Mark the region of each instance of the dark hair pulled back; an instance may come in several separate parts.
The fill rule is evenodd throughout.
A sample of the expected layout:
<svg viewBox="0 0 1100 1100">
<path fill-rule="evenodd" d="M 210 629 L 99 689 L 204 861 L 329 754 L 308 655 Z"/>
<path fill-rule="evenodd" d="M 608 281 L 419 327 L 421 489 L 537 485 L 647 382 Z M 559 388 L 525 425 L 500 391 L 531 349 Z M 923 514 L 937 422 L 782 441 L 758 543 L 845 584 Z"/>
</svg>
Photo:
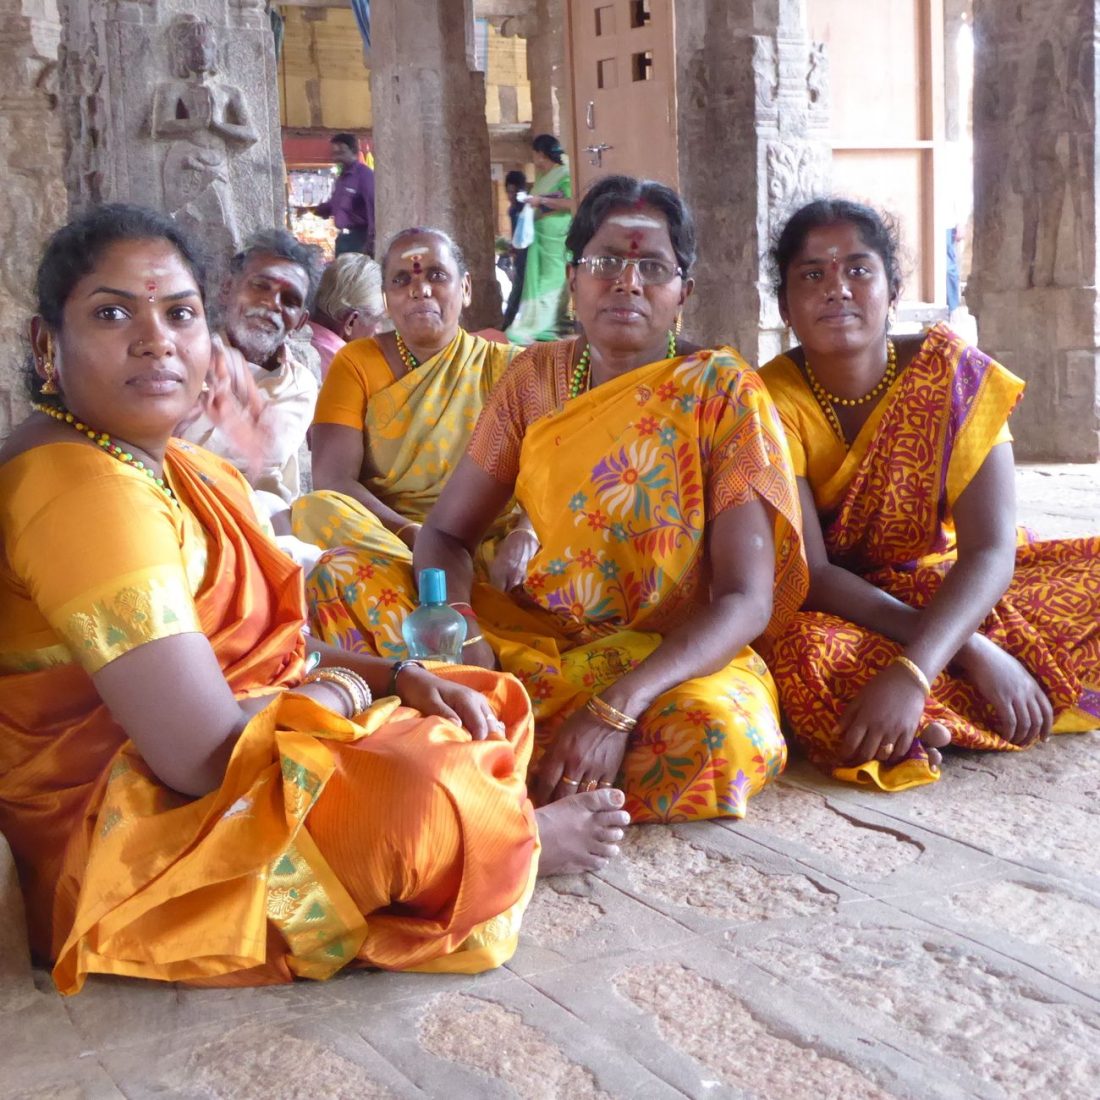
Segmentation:
<svg viewBox="0 0 1100 1100">
<path fill-rule="evenodd" d="M 845 198 L 826 198 L 812 201 L 795 211 L 781 228 L 769 253 L 774 288 L 777 295 L 785 291 L 789 266 L 802 249 L 809 233 L 816 229 L 845 223 L 854 226 L 864 244 L 882 259 L 891 296 L 898 297 L 902 284 L 899 229 L 896 221 L 891 215 L 880 212 L 867 205 Z"/>
<path fill-rule="evenodd" d="M 564 157 L 564 150 L 557 137 L 548 133 L 542 133 L 532 139 L 532 148 L 557 164 L 562 164 Z"/>
<path fill-rule="evenodd" d="M 686 277 L 696 260 L 696 241 L 694 221 L 688 206 L 676 191 L 659 182 L 623 175 L 611 175 L 599 179 L 586 192 L 572 221 L 565 243 L 573 263 L 580 259 L 588 243 L 611 214 L 642 206 L 649 206 L 660 211 L 666 218 L 671 243 L 679 265 Z"/>
<path fill-rule="evenodd" d="M 117 203 L 98 206 L 56 231 L 47 242 L 37 272 L 35 284 L 36 310 L 50 329 L 56 331 L 61 328 L 64 307 L 76 284 L 93 270 L 106 250 L 121 242 L 163 240 L 172 245 L 194 277 L 204 306 L 206 302 L 206 260 L 196 243 L 173 219 L 154 210 L 134 204 Z"/>
</svg>

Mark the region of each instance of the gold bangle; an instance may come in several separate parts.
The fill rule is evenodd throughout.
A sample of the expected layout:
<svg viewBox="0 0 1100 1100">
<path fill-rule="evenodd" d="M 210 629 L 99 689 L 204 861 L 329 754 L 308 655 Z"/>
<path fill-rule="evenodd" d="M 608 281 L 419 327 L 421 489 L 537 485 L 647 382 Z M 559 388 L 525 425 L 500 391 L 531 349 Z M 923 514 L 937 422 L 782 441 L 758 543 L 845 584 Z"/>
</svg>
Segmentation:
<svg viewBox="0 0 1100 1100">
<path fill-rule="evenodd" d="M 463 649 L 467 646 L 474 644 L 483 640 L 483 635 L 479 634 L 475 636 L 466 640 L 462 644 Z"/>
<path fill-rule="evenodd" d="M 415 521 L 408 521 L 393 532 L 396 538 L 400 538 L 402 533 L 409 528 L 418 528 L 423 526 Z"/>
<path fill-rule="evenodd" d="M 326 667 L 318 669 L 309 675 L 304 682 L 308 683 L 317 681 L 333 683 L 343 689 L 351 701 L 352 715 L 363 713 L 369 708 L 372 702 L 372 694 L 368 685 L 364 678 L 350 669 L 344 668 Z"/>
<path fill-rule="evenodd" d="M 917 682 L 924 692 L 925 698 L 931 694 L 931 686 L 927 677 L 919 666 L 903 654 L 899 654 L 893 658 L 892 664 L 898 664 L 905 668 Z"/>
<path fill-rule="evenodd" d="M 637 720 L 630 717 L 608 704 L 597 696 L 591 696 L 584 707 L 602 723 L 616 730 L 629 733 L 633 731 L 637 724 Z"/>
<path fill-rule="evenodd" d="M 597 709 L 608 717 L 613 718 L 621 723 L 628 725 L 632 728 L 637 725 L 637 720 L 619 710 L 610 704 L 599 695 L 594 695 L 589 699 Z"/>
</svg>

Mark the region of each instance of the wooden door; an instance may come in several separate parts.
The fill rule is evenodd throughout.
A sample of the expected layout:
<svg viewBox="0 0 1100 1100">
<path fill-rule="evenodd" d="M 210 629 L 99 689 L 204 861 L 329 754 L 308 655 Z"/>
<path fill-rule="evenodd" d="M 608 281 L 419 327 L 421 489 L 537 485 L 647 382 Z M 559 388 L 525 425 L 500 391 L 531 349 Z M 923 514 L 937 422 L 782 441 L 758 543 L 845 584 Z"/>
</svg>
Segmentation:
<svg viewBox="0 0 1100 1100">
<path fill-rule="evenodd" d="M 810 0 L 808 11 L 812 38 L 826 43 L 829 58 L 833 191 L 887 210 L 899 219 L 907 269 L 903 297 L 907 302 L 944 303 L 946 292 L 946 210 L 942 162 L 944 151 L 943 0 Z"/>
<path fill-rule="evenodd" d="M 673 0 L 566 0 L 566 43 L 571 82 L 573 121 L 572 177 L 578 195 L 595 179 L 613 172 L 655 179 L 675 187 L 678 183 L 676 132 L 675 61 Z"/>
</svg>

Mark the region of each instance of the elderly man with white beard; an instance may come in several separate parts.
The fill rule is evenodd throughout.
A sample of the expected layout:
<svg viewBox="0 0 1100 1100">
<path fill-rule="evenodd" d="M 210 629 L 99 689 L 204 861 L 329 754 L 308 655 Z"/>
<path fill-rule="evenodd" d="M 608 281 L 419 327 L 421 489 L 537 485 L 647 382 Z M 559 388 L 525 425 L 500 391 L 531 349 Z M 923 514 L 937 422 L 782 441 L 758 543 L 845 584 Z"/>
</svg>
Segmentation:
<svg viewBox="0 0 1100 1100">
<path fill-rule="evenodd" d="M 285 230 L 273 228 L 257 232 L 231 261 L 220 299 L 225 324 L 222 339 L 216 346 L 206 391 L 194 415 L 177 427 L 176 434 L 224 457 L 243 472 L 274 519 L 300 494 L 301 486 L 298 456 L 314 413 L 319 387 L 313 373 L 290 352 L 289 337 L 306 323 L 322 269 L 320 250 L 303 244 Z"/>
</svg>

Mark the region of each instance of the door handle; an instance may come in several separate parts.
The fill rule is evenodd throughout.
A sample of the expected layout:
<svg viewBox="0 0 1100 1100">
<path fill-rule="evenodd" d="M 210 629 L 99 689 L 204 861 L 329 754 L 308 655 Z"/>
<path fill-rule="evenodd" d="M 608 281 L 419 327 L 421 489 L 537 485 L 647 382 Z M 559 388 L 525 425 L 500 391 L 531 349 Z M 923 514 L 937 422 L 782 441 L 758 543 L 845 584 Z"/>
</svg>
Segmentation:
<svg viewBox="0 0 1100 1100">
<path fill-rule="evenodd" d="M 613 148 L 613 145 L 605 143 L 596 144 L 584 147 L 584 151 L 590 154 L 590 165 L 596 167 L 602 167 L 602 156 L 605 151 Z"/>
</svg>

